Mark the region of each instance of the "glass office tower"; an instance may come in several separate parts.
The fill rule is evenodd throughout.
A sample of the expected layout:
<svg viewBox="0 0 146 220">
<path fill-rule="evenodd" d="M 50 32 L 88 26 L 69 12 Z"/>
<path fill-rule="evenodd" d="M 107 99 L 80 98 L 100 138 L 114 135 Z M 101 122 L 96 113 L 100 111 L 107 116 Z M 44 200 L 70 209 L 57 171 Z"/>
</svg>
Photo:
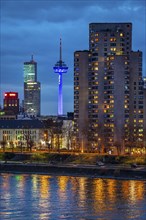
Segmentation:
<svg viewBox="0 0 146 220">
<path fill-rule="evenodd" d="M 35 117 L 40 115 L 40 82 L 37 81 L 37 62 L 33 61 L 33 55 L 32 58 L 30 62 L 24 62 L 24 113 L 29 116 L 35 116 Z"/>
</svg>

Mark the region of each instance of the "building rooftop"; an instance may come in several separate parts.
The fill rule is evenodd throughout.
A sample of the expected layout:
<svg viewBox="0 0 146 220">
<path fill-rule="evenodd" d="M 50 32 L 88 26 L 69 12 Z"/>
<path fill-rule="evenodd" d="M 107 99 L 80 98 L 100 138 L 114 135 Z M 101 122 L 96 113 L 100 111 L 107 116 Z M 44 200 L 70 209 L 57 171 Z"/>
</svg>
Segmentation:
<svg viewBox="0 0 146 220">
<path fill-rule="evenodd" d="M 42 121 L 38 120 L 0 120 L 0 129 L 39 129 L 44 128 L 44 123 Z"/>
</svg>

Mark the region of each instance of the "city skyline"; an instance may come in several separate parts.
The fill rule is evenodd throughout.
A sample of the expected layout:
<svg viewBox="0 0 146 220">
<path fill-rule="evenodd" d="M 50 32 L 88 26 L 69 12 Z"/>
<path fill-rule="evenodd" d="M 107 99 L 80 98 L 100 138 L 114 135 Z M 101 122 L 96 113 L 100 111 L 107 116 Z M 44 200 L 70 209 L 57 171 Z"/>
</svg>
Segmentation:
<svg viewBox="0 0 146 220">
<path fill-rule="evenodd" d="M 34 53 L 34 59 L 38 64 L 38 81 L 40 81 L 42 86 L 41 93 L 41 111 L 42 115 L 46 115 L 57 114 L 58 94 L 58 78 L 57 74 L 54 74 L 53 67 L 54 63 L 59 59 L 59 39 L 62 38 L 63 56 L 62 58 L 68 66 L 69 68 L 68 74 L 63 77 L 63 89 L 64 113 L 71 111 L 73 111 L 73 55 L 76 50 L 88 50 L 89 32 L 89 23 L 96 22 L 100 23 L 105 22 L 132 22 L 133 26 L 133 51 L 141 50 L 143 53 L 143 75 L 146 75 L 145 64 L 146 57 L 145 42 L 146 38 L 145 27 L 145 10 L 146 8 L 145 1 L 110 1 L 110 3 L 106 1 L 73 1 L 69 2 L 65 1 L 37 1 L 34 5 L 34 1 L 21 1 L 20 3 L 17 1 L 5 1 L 1 0 L 1 7 L 1 71 L 0 75 L 1 95 L 1 104 L 2 106 L 4 92 L 11 91 L 18 92 L 21 101 L 23 98 L 23 62 L 30 60 L 30 56 Z"/>
</svg>

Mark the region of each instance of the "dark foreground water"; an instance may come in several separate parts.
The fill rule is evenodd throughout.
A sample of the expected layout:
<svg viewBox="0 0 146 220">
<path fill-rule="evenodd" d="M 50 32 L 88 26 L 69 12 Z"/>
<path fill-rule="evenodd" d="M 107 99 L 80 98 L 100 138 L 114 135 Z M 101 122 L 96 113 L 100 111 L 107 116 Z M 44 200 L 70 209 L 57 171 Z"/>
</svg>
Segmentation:
<svg viewBox="0 0 146 220">
<path fill-rule="evenodd" d="M 0 174 L 0 220 L 50 220 L 68 219 L 71 220 L 90 220 L 94 219 L 103 220 L 142 220 L 146 219 L 146 181 L 126 180 L 102 179 L 95 178 L 97 179 L 82 177 L 54 176 L 39 175 L 15 174 Z"/>
</svg>

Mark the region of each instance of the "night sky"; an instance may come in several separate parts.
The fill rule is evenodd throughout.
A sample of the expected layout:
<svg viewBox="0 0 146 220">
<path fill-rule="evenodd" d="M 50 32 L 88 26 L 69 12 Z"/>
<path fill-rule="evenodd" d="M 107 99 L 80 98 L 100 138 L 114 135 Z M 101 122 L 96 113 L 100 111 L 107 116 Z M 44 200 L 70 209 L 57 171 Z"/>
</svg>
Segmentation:
<svg viewBox="0 0 146 220">
<path fill-rule="evenodd" d="M 63 91 L 64 113 L 73 111 L 73 55 L 75 50 L 84 50 L 88 49 L 89 34 L 89 23 L 96 22 L 132 22 L 133 26 L 133 51 L 141 50 L 143 53 L 143 75 L 146 75 L 146 69 L 145 65 L 146 61 L 146 0 L 110 0 L 106 1 L 78 0 L 54 1 L 46 0 L 0 0 L 1 26 L 0 51 L 1 49 L 0 70 L 0 90 L 1 104 L 3 107 L 3 95 L 4 91 L 15 91 L 19 93 L 20 103 L 23 98 L 23 63 L 26 61 L 30 61 L 32 53 L 34 55 L 34 59 L 38 64 L 38 79 L 41 83 L 41 114 L 46 115 L 57 115 L 58 87 L 58 75 L 53 72 L 53 66 L 59 59 L 59 42 L 60 36 L 62 37 L 63 55 L 63 60 L 69 66 L 68 73 L 63 75 Z"/>
</svg>

